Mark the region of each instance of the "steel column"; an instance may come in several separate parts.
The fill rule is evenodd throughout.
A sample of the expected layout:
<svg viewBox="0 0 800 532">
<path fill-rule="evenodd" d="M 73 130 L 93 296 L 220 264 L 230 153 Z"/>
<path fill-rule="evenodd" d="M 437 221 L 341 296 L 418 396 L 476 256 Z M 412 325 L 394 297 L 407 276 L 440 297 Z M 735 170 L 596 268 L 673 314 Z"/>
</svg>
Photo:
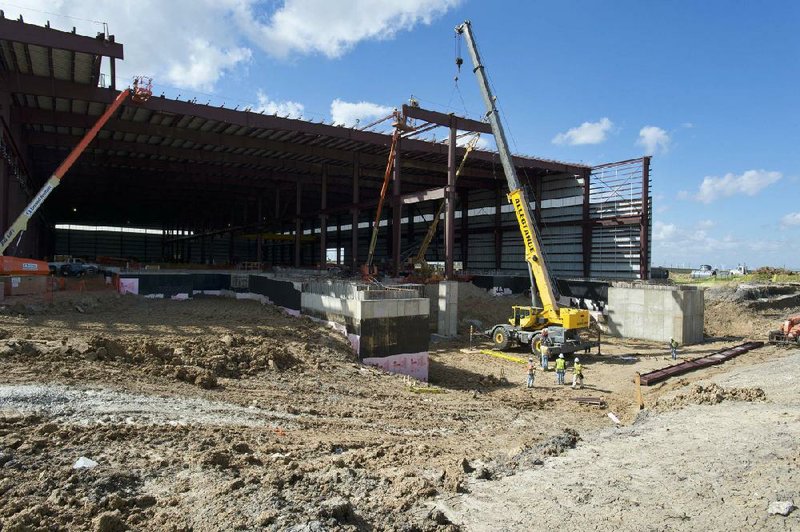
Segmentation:
<svg viewBox="0 0 800 532">
<path fill-rule="evenodd" d="M 501 269 L 502 263 L 502 215 L 501 211 L 502 205 L 502 194 L 499 188 L 495 192 L 495 201 L 494 234 L 495 269 Z"/>
<path fill-rule="evenodd" d="M 584 188 L 583 193 L 582 216 L 583 223 L 582 232 L 583 277 L 588 278 L 591 276 L 592 235 L 592 226 L 590 216 L 590 202 L 591 180 L 591 170 L 587 169 L 583 171 Z"/>
<path fill-rule="evenodd" d="M 455 186 L 457 165 L 456 158 L 456 140 L 457 130 L 455 126 L 451 126 L 449 133 L 448 156 L 448 183 L 446 193 L 445 241 L 445 277 L 451 281 L 454 276 L 454 269 L 453 265 L 454 251 L 455 197 Z"/>
<path fill-rule="evenodd" d="M 401 238 L 401 223 L 402 207 L 400 199 L 401 189 L 401 167 L 402 163 L 401 156 L 401 141 L 399 138 L 396 146 L 393 173 L 392 222 L 391 234 L 392 240 L 392 255 L 393 271 L 394 275 L 398 275 L 400 270 Z"/>
<path fill-rule="evenodd" d="M 352 272 L 357 272 L 359 268 L 358 257 L 358 234 L 359 216 L 360 212 L 358 206 L 360 200 L 359 195 L 360 156 L 357 151 L 353 156 L 353 169 L 352 188 L 353 204 L 352 215 L 351 238 Z"/>
<path fill-rule="evenodd" d="M 340 266 L 342 263 L 343 258 L 342 255 L 342 247 L 341 220 L 341 216 L 337 214 L 336 219 L 336 264 Z"/>
<path fill-rule="evenodd" d="M 642 161 L 643 166 L 642 173 L 642 206 L 640 236 L 640 279 L 645 280 L 649 279 L 649 237 L 650 219 L 649 190 L 650 156 L 645 156 Z"/>
<path fill-rule="evenodd" d="M 327 268 L 327 215 L 324 213 L 327 208 L 327 165 L 323 165 L 321 179 L 321 209 L 322 213 L 320 215 L 320 255 L 319 268 L 323 270 Z"/>
<path fill-rule="evenodd" d="M 263 246 L 263 229 L 261 225 L 264 220 L 263 217 L 262 202 L 262 198 L 260 195 L 257 200 L 257 222 L 259 227 L 256 245 L 256 254 L 257 258 L 256 260 L 259 264 L 259 270 L 261 269 Z"/>
<path fill-rule="evenodd" d="M 462 270 L 468 270 L 468 260 L 469 240 L 468 236 L 469 232 L 469 218 L 468 214 L 469 210 L 469 194 L 468 190 L 462 190 L 460 193 L 461 211 L 460 230 L 460 244 L 461 252 Z"/>
<path fill-rule="evenodd" d="M 301 237 L 303 228 L 301 216 L 302 204 L 302 185 L 298 182 L 296 185 L 296 196 L 295 229 L 294 252 L 294 267 L 300 267 L 301 259 Z"/>
</svg>

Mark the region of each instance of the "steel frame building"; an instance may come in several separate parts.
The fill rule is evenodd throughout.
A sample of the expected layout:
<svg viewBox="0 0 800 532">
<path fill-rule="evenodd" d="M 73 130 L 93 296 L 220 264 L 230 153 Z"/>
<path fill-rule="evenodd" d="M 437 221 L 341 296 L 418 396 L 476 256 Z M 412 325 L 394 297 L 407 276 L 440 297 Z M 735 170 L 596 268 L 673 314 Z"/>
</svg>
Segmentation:
<svg viewBox="0 0 800 532">
<path fill-rule="evenodd" d="M 260 261 L 275 265 L 323 267 L 332 251 L 340 264 L 355 268 L 364 260 L 392 136 L 378 132 L 281 117 L 155 96 L 142 105 L 126 103 L 104 128 L 45 204 L 41 218 L 31 225 L 15 254 L 40 257 L 59 252 L 82 256 L 110 255 L 143 261 L 200 262 Z M 0 17 L 0 117 L 2 121 L 0 179 L 0 229 L 5 230 L 62 159 L 116 95 L 115 62 L 124 59 L 123 46 L 108 34 L 88 37 Z M 441 200 L 447 199 L 442 232 L 427 252 L 428 261 L 441 261 L 449 275 L 459 266 L 468 271 L 524 272 L 523 251 L 514 216 L 505 199 L 505 182 L 496 152 L 477 150 L 471 153 L 457 182 L 454 173 L 464 154 L 455 137 L 463 130 L 491 134 L 488 123 L 403 105 L 402 116 L 412 124 L 445 129 L 447 142 L 432 142 L 409 136 L 401 139 L 375 260 L 388 270 L 399 270 L 403 258 L 418 246 Z M 531 189 L 536 217 L 554 274 L 561 277 L 644 278 L 649 277 L 651 217 L 649 156 L 595 167 L 519 155 L 514 162 Z M 58 226 L 108 226 L 115 229 L 90 231 L 54 228 Z M 108 60 L 111 74 L 103 84 L 100 66 Z M 120 228 L 151 228 L 148 232 Z"/>
</svg>

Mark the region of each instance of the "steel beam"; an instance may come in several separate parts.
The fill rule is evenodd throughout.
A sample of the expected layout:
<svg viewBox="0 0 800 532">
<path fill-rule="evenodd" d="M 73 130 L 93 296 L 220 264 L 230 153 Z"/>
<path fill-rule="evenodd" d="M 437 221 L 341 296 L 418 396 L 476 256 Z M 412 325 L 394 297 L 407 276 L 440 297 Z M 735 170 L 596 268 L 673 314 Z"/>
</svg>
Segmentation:
<svg viewBox="0 0 800 532">
<path fill-rule="evenodd" d="M 193 116 L 250 128 L 297 132 L 315 137 L 326 137 L 342 139 L 358 143 L 381 146 L 388 149 L 391 144 L 391 135 L 279 117 L 157 97 L 146 101 L 141 107 L 157 112 Z M 11 72 L 6 75 L 7 86 L 10 91 L 23 94 L 78 99 L 93 102 L 110 103 L 117 94 L 107 89 L 76 84 L 72 82 Z M 586 165 L 515 156 L 512 163 L 517 167 L 559 172 L 575 173 Z M 408 138 L 404 140 L 406 151 L 445 156 L 449 150 L 447 145 Z M 495 162 L 497 156 L 494 152 L 475 150 L 470 154 L 470 159 Z M 464 154 L 465 148 L 456 148 L 460 155 Z"/>
<path fill-rule="evenodd" d="M 109 36 L 108 40 L 79 35 L 50 28 L 34 25 L 11 19 L 0 18 L 0 36 L 1 40 L 30 44 L 48 48 L 58 49 L 120 59 L 124 59 L 123 45 L 114 41 L 114 36 Z"/>
<path fill-rule="evenodd" d="M 454 114 L 448 114 L 427 110 L 422 108 L 403 105 L 402 112 L 405 117 L 416 119 L 446 127 L 454 127 L 459 130 L 492 134 L 490 123 L 476 121 L 471 119 L 458 116 Z"/>
<path fill-rule="evenodd" d="M 360 178 L 360 157 L 358 153 L 353 154 L 353 167 L 352 190 L 353 206 L 352 210 L 351 243 L 352 265 L 352 271 L 357 272 L 359 267 L 358 258 L 358 228 L 360 211 L 358 205 L 360 198 L 359 180 Z"/>
</svg>

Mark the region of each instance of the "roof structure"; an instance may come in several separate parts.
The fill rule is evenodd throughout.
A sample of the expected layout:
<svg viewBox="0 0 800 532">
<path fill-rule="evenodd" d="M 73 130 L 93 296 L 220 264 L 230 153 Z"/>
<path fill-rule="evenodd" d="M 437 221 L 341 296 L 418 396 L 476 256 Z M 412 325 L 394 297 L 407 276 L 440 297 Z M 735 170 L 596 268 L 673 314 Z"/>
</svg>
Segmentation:
<svg viewBox="0 0 800 532">
<path fill-rule="evenodd" d="M 235 211 L 254 209 L 258 199 L 267 200 L 262 219 L 273 222 L 294 219 L 298 212 L 308 215 L 347 213 L 355 209 L 369 209 L 376 205 L 392 137 L 387 134 L 155 96 L 143 104 L 125 103 L 71 169 L 44 208 L 51 222 L 76 222 L 74 211 L 80 213 L 79 222 L 112 225 L 207 227 L 227 227 Z M 115 61 L 123 59 L 123 47 L 110 36 L 87 37 L 2 18 L 0 22 L 0 88 L 10 94 L 10 122 L 14 140 L 26 157 L 32 188 L 35 192 L 115 97 Z M 401 193 L 407 196 L 447 185 L 448 144 L 403 137 L 400 146 Z M 476 151 L 471 154 L 458 183 L 458 188 L 495 189 L 506 185 L 496 152 Z M 530 157 L 516 157 L 515 162 L 530 178 L 586 172 L 586 166 Z M 409 118 L 476 131 L 488 131 L 488 124 L 421 109 L 404 108 Z M 111 80 L 101 80 L 101 62 L 111 61 Z M 360 190 L 354 202 L 354 182 Z M 323 175 L 328 189 L 322 192 Z M 457 149 L 459 161 L 464 149 Z"/>
</svg>

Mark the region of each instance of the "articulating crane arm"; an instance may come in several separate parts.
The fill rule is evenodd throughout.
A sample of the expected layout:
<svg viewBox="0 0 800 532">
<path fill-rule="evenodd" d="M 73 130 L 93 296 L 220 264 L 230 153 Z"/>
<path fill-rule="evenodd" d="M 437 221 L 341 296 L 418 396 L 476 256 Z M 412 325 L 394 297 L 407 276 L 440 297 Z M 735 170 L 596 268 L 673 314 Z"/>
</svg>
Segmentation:
<svg viewBox="0 0 800 532">
<path fill-rule="evenodd" d="M 26 230 L 28 223 L 50 194 L 60 183 L 63 177 L 121 105 L 130 97 L 135 102 L 142 102 L 147 100 L 151 94 L 151 80 L 144 78 L 135 78 L 133 88 L 124 90 L 119 94 L 94 125 L 89 129 L 81 140 L 72 150 L 6 232 L 0 241 L 0 255 L 4 254 L 10 244 Z"/>
</svg>

